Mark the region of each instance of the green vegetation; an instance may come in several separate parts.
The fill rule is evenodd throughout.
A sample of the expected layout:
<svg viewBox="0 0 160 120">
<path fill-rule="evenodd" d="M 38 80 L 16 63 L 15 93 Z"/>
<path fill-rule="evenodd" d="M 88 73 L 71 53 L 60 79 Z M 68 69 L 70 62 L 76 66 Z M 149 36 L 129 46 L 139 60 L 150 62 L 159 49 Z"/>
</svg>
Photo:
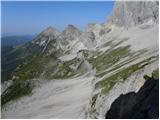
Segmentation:
<svg viewBox="0 0 160 120">
<path fill-rule="evenodd" d="M 11 74 L 13 70 L 15 70 L 16 67 L 20 64 L 21 64 L 23 59 L 17 59 L 20 54 L 20 51 L 15 51 L 13 46 L 8 46 L 6 47 L 2 47 L 2 49 L 1 53 L 2 51 L 1 64 L 2 62 L 1 67 L 1 71 L 2 69 L 1 73 L 2 77 L 1 75 L 1 82 L 3 82 L 7 80 L 11 79 Z"/>
<path fill-rule="evenodd" d="M 46 57 L 38 56 L 33 56 L 29 58 L 23 63 L 23 64 L 18 67 L 19 68 L 15 70 L 12 75 L 13 80 L 26 80 L 36 78 L 40 76 L 40 75 L 43 71 L 43 69 L 45 65 L 48 61 L 50 58 Z"/>
<path fill-rule="evenodd" d="M 146 80 L 148 80 L 152 77 L 147 76 L 149 75 L 145 75 L 142 77 Z"/>
<path fill-rule="evenodd" d="M 49 75 L 49 77 L 46 78 L 53 79 L 61 79 L 73 77 L 74 75 L 78 74 L 78 70 L 77 72 L 79 66 L 80 66 L 81 63 L 79 59 L 77 58 L 75 58 L 72 60 L 64 62 L 60 62 L 56 67 L 56 70 L 59 70 L 57 72 L 51 75 Z M 74 69 L 70 66 L 77 67 L 77 69 Z"/>
<path fill-rule="evenodd" d="M 140 58 L 138 57 L 147 51 L 145 50 L 141 50 L 137 52 L 129 53 L 129 55 L 130 57 L 124 61 L 123 61 L 116 65 L 112 68 L 108 70 L 106 70 L 102 72 L 96 74 L 96 77 L 101 77 L 115 70 L 119 69 L 125 65 L 126 65 L 132 62 L 138 58 Z"/>
<path fill-rule="evenodd" d="M 94 118 L 97 119 L 97 117 L 95 117 L 99 115 L 98 111 L 97 113 L 96 110 L 96 105 L 95 107 L 96 103 L 96 102 L 98 95 L 99 94 L 95 94 L 92 98 L 91 102 L 90 100 L 91 107 L 91 111 L 90 111 L 93 116 L 94 113 Z"/>
<path fill-rule="evenodd" d="M 119 45 L 128 40 L 130 38 L 124 38 L 119 40 L 119 42 L 115 42 L 113 41 L 117 38 L 113 38 L 113 40 L 111 40 L 105 43 L 102 47 L 106 47 L 109 46 L 110 48 L 110 49 L 103 53 L 104 52 L 97 51 L 93 56 L 88 59 L 88 60 L 92 65 L 95 69 L 96 67 L 96 76 L 98 75 L 102 76 L 106 74 L 106 72 L 104 72 L 106 69 L 112 66 L 116 63 L 120 61 L 120 59 L 124 58 L 133 54 L 133 52 L 132 54 L 130 48 L 129 44 L 128 46 L 116 47 Z"/>
<path fill-rule="evenodd" d="M 13 72 L 12 77 L 13 82 L 12 85 L 7 88 L 6 91 L 3 92 L 1 96 L 2 100 L 2 105 L 3 105 L 12 100 L 15 100 L 21 97 L 26 95 L 31 94 L 33 88 L 32 79 L 38 77 L 41 73 L 43 69 L 43 67 L 48 60 L 48 58 L 44 58 L 39 56 L 30 56 L 30 57 L 26 59 L 24 63 L 22 64 Z"/>
<path fill-rule="evenodd" d="M 14 46 L 2 47 L 2 58 L 1 56 L 2 64 L 2 82 L 6 81 L 7 80 L 11 79 L 11 74 L 20 64 L 24 63 L 24 62 L 26 59 L 29 60 L 30 56 L 38 55 L 40 52 L 40 47 L 30 42 L 29 42 L 25 44 L 20 46 L 12 47 Z"/>
<path fill-rule="evenodd" d="M 2 105 L 3 105 L 12 100 L 16 100 L 16 99 L 26 95 L 31 94 L 33 88 L 32 79 L 37 78 L 39 78 L 42 73 L 45 66 L 49 61 L 52 61 L 56 59 L 54 58 L 49 56 L 35 55 L 30 55 L 26 57 L 24 62 L 16 68 L 12 74 L 12 78 L 13 82 L 12 85 L 7 88 L 5 92 L 3 92 L 1 96 L 2 98 Z"/>
<path fill-rule="evenodd" d="M 43 68 L 42 68 L 47 58 L 44 58 L 41 56 L 39 56 L 41 48 L 37 45 L 32 43 L 33 42 L 29 42 L 25 44 L 20 46 L 12 47 L 13 46 L 3 48 L 2 50 L 3 54 L 2 55 L 2 79 L 3 77 L 2 82 L 9 79 L 12 79 L 13 81 L 12 85 L 7 88 L 2 94 L 1 96 L 2 106 L 8 102 L 12 100 L 15 100 L 23 96 L 27 95 L 31 93 L 33 87 L 31 78 L 32 79 L 39 76 Z M 43 60 L 43 58 L 44 59 L 44 63 Z"/>
<path fill-rule="evenodd" d="M 152 78 L 152 77 L 156 80 L 159 80 L 159 69 L 157 69 L 152 72 L 152 76 L 148 76 L 146 73 L 144 76 L 143 76 L 145 80 L 148 80 Z"/>
<path fill-rule="evenodd" d="M 74 59 L 69 61 L 63 62 L 58 61 L 58 59 L 53 55 L 48 56 L 40 55 L 31 55 L 26 58 L 26 60 L 22 63 L 24 64 L 19 65 L 16 70 L 12 73 L 13 84 L 9 87 L 7 89 L 2 95 L 2 103 L 3 105 L 8 102 L 12 100 L 16 100 L 16 99 L 26 95 L 31 94 L 33 87 L 31 83 L 32 83 L 32 79 L 37 78 L 39 78 L 44 72 L 44 78 L 49 79 L 58 79 L 68 78 L 73 76 L 77 74 L 79 72 L 76 70 L 74 70 L 70 67 L 71 65 L 79 67 L 81 65 L 81 61 L 77 58 Z M 50 64 L 51 63 L 53 64 Z M 56 71 L 57 70 L 59 71 Z"/>
<path fill-rule="evenodd" d="M 48 75 L 53 73 L 55 71 L 48 71 L 53 67 L 54 69 L 57 68 L 57 64 L 56 66 L 58 60 L 58 56 L 64 52 L 60 49 L 59 49 L 55 51 L 51 54 L 46 54 L 48 55 L 39 54 L 41 53 L 40 50 L 38 55 L 38 51 L 36 54 L 36 51 L 38 48 L 36 50 L 35 46 L 34 46 L 30 43 L 29 43 L 24 47 L 27 48 L 29 49 L 27 51 L 31 50 L 28 47 L 29 44 L 30 46 L 32 49 L 33 46 L 35 50 L 35 54 L 33 49 L 32 54 L 30 54 L 26 53 L 29 55 L 26 57 L 25 56 L 25 61 L 19 66 L 18 67 L 12 74 L 12 79 L 17 80 L 26 80 L 35 78 L 39 78 L 42 73 L 46 70 L 48 72 L 50 72 L 44 76 L 48 76 Z M 47 64 L 51 63 L 49 62 L 54 63 L 54 64 L 50 66 Z M 44 69 L 46 68 L 47 65 L 48 67 L 48 69 Z"/>
<path fill-rule="evenodd" d="M 154 79 L 159 80 L 159 69 L 157 69 L 153 71 L 152 74 L 152 75 Z"/>
<path fill-rule="evenodd" d="M 130 50 L 129 47 L 131 46 L 126 46 L 124 47 L 120 47 L 104 53 L 105 54 L 100 55 L 95 58 L 93 57 L 89 59 L 89 62 L 94 66 L 92 67 L 96 68 L 97 72 L 97 75 L 100 71 L 101 72 L 106 69 L 110 67 L 114 64 L 118 62 L 121 58 L 128 56 L 130 54 Z"/>
<path fill-rule="evenodd" d="M 12 100 L 15 100 L 21 97 L 26 95 L 31 94 L 33 86 L 33 84 L 29 81 L 19 81 L 17 80 L 12 82 L 14 83 L 6 89 L 1 96 L 1 101 L 2 107 L 8 102 Z"/>
<path fill-rule="evenodd" d="M 96 94 L 96 95 L 92 97 L 91 104 L 91 111 L 93 115 L 97 114 L 96 108 L 95 107 L 97 96 L 100 95 L 108 93 L 113 87 L 117 82 L 123 82 L 129 78 L 132 75 L 142 69 L 146 66 L 158 60 L 158 56 L 153 56 L 145 60 L 138 62 L 140 63 L 133 64 L 127 67 L 124 67 L 124 65 L 128 65 L 127 64 L 132 62 L 138 58 L 140 58 L 138 57 L 147 51 L 145 50 L 141 50 L 137 52 L 132 52 L 131 54 L 130 50 L 126 50 L 125 52 L 121 52 L 125 49 L 120 48 L 119 51 L 115 49 L 116 50 L 115 53 L 116 53 L 120 51 L 120 54 L 123 56 L 125 56 L 126 53 L 128 57 L 129 55 L 130 57 L 126 59 L 128 60 L 123 61 L 116 65 L 114 64 L 112 64 L 112 61 L 108 62 L 109 61 L 105 62 L 105 57 L 101 58 L 103 56 L 99 56 L 95 59 L 102 59 L 98 61 L 103 63 L 102 66 L 106 66 L 104 67 L 106 70 L 104 71 L 101 70 L 104 70 L 103 67 L 100 67 L 100 69 L 98 69 L 102 71 L 103 72 L 98 72 L 96 76 L 98 77 L 102 77 L 103 75 L 105 77 L 103 79 L 95 84 L 95 89 L 101 89 L 101 92 Z M 152 76 L 157 79 L 158 77 L 159 79 L 159 71 L 158 69 L 154 71 L 153 70 Z M 112 51 L 112 52 L 115 50 L 112 50 L 108 52 L 108 54 L 106 54 L 106 57 L 107 59 L 107 55 Z M 110 62 L 111 66 L 104 65 Z M 109 68 L 113 65 L 115 65 L 115 66 L 108 70 L 107 69 L 108 68 Z M 104 75 L 108 74 L 109 72 L 110 74 L 110 76 L 106 76 L 106 78 Z M 98 62 L 95 64 L 95 67 L 97 67 L 96 65 Z M 110 59 L 110 55 L 108 58 Z M 99 64 L 98 68 L 100 66 Z M 113 56 L 115 55 L 114 53 Z M 116 70 L 118 71 L 115 71 Z M 114 71 L 116 72 L 113 72 Z"/>
<path fill-rule="evenodd" d="M 96 94 L 92 97 L 91 106 L 93 109 L 95 106 L 96 101 L 98 96 L 98 94 Z"/>
<path fill-rule="evenodd" d="M 102 92 L 102 93 L 106 93 L 120 80 L 124 81 L 130 76 L 137 71 L 144 68 L 146 65 L 150 64 L 158 59 L 154 59 L 158 57 L 156 56 L 152 56 L 154 57 L 151 57 L 147 59 L 136 64 L 134 64 L 126 68 L 124 68 L 120 70 L 114 74 L 113 74 L 110 76 L 106 78 L 105 78 L 97 83 L 96 82 L 95 88 L 101 87 L 102 89 L 103 87 Z"/>
</svg>

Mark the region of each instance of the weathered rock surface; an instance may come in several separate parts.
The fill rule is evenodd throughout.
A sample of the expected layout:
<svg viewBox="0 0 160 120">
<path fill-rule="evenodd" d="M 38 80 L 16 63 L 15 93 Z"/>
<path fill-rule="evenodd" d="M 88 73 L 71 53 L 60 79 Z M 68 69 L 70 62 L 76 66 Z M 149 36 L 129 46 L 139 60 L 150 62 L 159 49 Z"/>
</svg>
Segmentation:
<svg viewBox="0 0 160 120">
<path fill-rule="evenodd" d="M 132 1 L 116 1 L 114 6 L 112 14 L 109 19 L 108 22 L 114 24 L 118 25 L 119 26 L 123 26 L 128 28 L 129 27 L 144 23 L 144 22 L 148 21 L 157 22 L 158 24 L 158 19 L 159 13 L 158 15 L 159 2 L 157 1 L 141 1 L 143 2 L 137 1 L 138 2 Z"/>
<path fill-rule="evenodd" d="M 58 37 L 60 33 L 56 28 L 52 27 L 49 27 L 47 28 L 38 35 L 33 41 L 33 43 L 35 43 L 41 46 L 45 46 L 47 42 L 48 40 L 49 42 L 49 39 L 53 40 L 57 38 Z"/>
<path fill-rule="evenodd" d="M 110 110 L 107 113 L 105 117 L 108 119 L 145 119 L 158 119 L 159 115 L 159 80 L 156 80 L 152 78 L 151 78 L 145 82 L 145 83 L 137 93 L 133 92 L 127 93 L 129 94 L 121 95 L 112 103 Z"/>
</svg>

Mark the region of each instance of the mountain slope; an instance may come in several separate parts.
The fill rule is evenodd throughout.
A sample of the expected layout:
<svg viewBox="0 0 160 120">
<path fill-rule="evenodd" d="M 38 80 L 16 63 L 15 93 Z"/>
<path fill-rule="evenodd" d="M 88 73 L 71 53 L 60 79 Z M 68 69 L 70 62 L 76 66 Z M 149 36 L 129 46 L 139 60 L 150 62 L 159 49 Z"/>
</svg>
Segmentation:
<svg viewBox="0 0 160 120">
<path fill-rule="evenodd" d="M 32 50 L 37 46 L 37 54 L 30 57 L 25 58 L 26 61 L 21 64 L 12 74 L 13 83 L 2 93 L 2 101 L 3 105 L 2 114 L 3 118 L 104 118 L 112 103 L 119 95 L 134 91 L 137 92 L 144 83 L 143 75 L 151 75 L 153 71 L 159 69 L 158 62 L 159 57 L 158 48 L 158 25 L 157 21 L 158 17 L 154 17 L 152 13 L 157 14 L 157 2 L 116 2 L 110 20 L 117 18 L 120 22 L 113 21 L 102 24 L 89 24 L 86 29 L 82 32 L 72 25 L 67 26 L 65 30 L 61 33 L 57 32 L 54 28 L 49 27 L 37 36 L 36 39 L 31 42 L 29 46 L 34 45 L 29 50 L 25 49 L 28 53 L 33 53 Z M 123 10 L 128 10 L 130 14 L 140 16 L 142 18 L 142 22 L 136 22 L 133 16 L 129 16 L 128 13 Z M 145 17 L 140 14 L 148 11 L 150 12 L 145 14 L 150 17 Z M 128 16 L 130 18 L 131 23 L 130 25 L 127 21 Z M 133 11 L 132 8 L 138 9 L 140 12 Z M 156 7 L 152 10 L 150 6 Z M 119 13 L 118 9 L 123 9 Z M 25 44 L 22 48 L 26 48 Z M 25 90 L 29 89 L 29 93 Z"/>
</svg>

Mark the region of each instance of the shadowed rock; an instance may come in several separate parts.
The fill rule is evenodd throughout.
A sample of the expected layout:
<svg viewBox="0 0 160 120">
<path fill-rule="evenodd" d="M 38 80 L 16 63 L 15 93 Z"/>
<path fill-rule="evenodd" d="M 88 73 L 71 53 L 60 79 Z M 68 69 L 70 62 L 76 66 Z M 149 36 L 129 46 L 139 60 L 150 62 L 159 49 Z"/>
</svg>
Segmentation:
<svg viewBox="0 0 160 120">
<path fill-rule="evenodd" d="M 159 117 L 159 80 L 155 80 L 154 78 L 149 78 L 137 93 L 131 92 L 127 94 L 123 95 L 120 95 L 112 104 L 110 109 L 107 113 L 105 117 L 107 119 L 158 119 Z"/>
</svg>

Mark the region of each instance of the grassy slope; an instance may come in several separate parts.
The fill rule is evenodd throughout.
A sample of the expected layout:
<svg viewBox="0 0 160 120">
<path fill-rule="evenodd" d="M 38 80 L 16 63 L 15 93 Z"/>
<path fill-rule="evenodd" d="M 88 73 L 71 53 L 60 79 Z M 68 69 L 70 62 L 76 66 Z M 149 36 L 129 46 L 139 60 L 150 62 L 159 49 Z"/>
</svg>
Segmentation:
<svg viewBox="0 0 160 120">
<path fill-rule="evenodd" d="M 19 65 L 16 70 L 12 73 L 12 77 L 13 83 L 2 95 L 2 105 L 3 105 L 10 101 L 32 93 L 32 91 L 34 84 L 33 79 L 39 78 L 42 77 L 42 79 L 52 80 L 53 79 L 62 79 L 72 77 L 77 74 L 78 74 L 78 72 L 77 70 L 73 70 L 70 66 L 79 66 L 81 65 L 81 61 L 77 58 L 74 59 L 69 61 L 63 62 L 59 61 L 56 56 L 55 56 L 57 52 L 55 52 L 54 56 L 52 53 L 50 56 L 38 55 L 31 55 L 27 57 L 23 63 L 24 64 Z M 42 75 L 43 73 L 43 77 Z M 50 64 L 51 63 L 53 64 Z"/>
<path fill-rule="evenodd" d="M 125 67 L 124 66 L 132 62 L 141 57 L 147 50 L 140 50 L 136 52 L 131 51 L 129 46 L 117 47 L 125 41 L 123 40 L 118 43 L 115 43 L 110 41 L 103 45 L 103 47 L 109 47 L 111 48 L 107 51 L 103 53 L 101 52 L 96 52 L 93 56 L 89 58 L 89 62 L 93 65 L 94 68 L 96 68 L 96 77 L 102 80 L 96 82 L 95 87 L 95 89 L 100 89 L 100 92 L 95 94 L 92 98 L 90 102 L 91 106 L 91 110 L 90 112 L 96 116 L 97 113 L 95 108 L 96 102 L 98 95 L 105 94 L 110 90 L 111 90 L 116 83 L 120 81 L 124 81 L 133 74 L 138 71 L 142 69 L 146 66 L 158 60 L 158 56 L 153 56 L 149 58 L 138 62 L 138 63 L 133 64 L 129 65 L 131 66 Z M 155 72 L 156 75 L 154 76 L 157 76 L 157 72 Z M 110 75 L 108 74 L 111 73 Z"/>
</svg>

